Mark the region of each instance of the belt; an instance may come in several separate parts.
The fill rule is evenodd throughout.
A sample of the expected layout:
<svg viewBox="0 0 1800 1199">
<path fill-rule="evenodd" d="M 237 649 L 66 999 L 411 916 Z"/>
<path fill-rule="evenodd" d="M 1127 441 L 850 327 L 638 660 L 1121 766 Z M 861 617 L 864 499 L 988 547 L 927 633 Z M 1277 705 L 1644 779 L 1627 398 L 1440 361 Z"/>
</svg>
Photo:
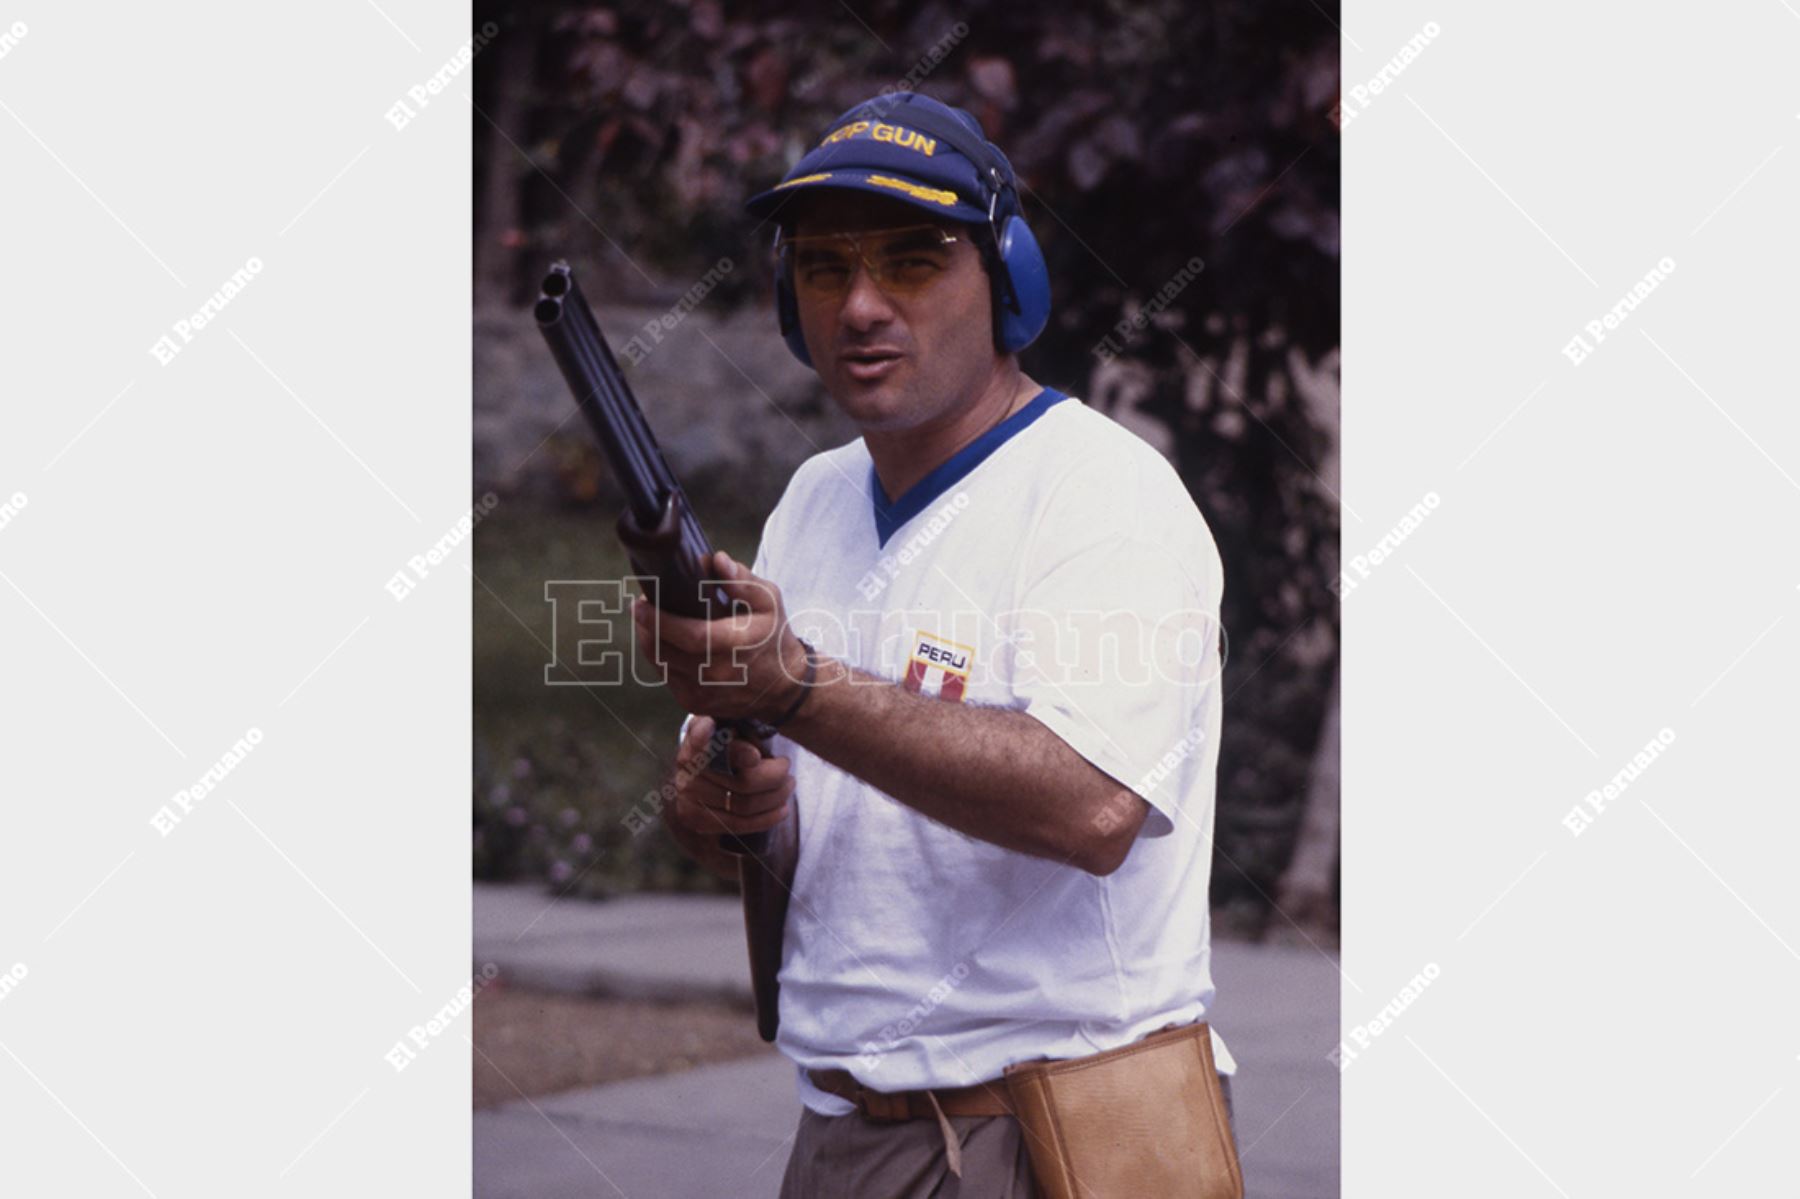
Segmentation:
<svg viewBox="0 0 1800 1199">
<path fill-rule="evenodd" d="M 916 1119 L 935 1119 L 944 1138 L 949 1169 L 957 1178 L 961 1176 L 960 1140 L 948 1120 L 949 1116 L 985 1117 L 1014 1115 L 1006 1082 L 1000 1079 L 959 1088 L 884 1092 L 865 1087 L 845 1070 L 809 1070 L 806 1076 L 819 1089 L 852 1101 L 863 1115 L 872 1120 L 888 1122 Z"/>
<path fill-rule="evenodd" d="M 819 1089 L 852 1101 L 867 1118 L 880 1121 L 893 1121 L 913 1119 L 935 1119 L 938 1115 L 987 1117 L 1014 1114 L 1006 1082 L 1001 1079 L 954 1089 L 926 1089 L 896 1092 L 877 1091 L 860 1084 L 847 1070 L 807 1070 L 808 1079 Z"/>
</svg>

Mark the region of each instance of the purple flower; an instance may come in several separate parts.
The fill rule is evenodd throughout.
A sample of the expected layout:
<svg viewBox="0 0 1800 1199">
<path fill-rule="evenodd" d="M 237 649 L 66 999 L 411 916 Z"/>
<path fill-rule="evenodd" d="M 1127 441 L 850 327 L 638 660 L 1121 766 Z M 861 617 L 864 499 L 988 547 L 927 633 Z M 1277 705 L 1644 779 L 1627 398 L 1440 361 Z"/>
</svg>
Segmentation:
<svg viewBox="0 0 1800 1199">
<path fill-rule="evenodd" d="M 514 827 L 521 827 L 527 823 L 529 818 L 528 814 L 523 807 L 515 805 L 506 809 L 504 817 L 507 824 Z"/>
<path fill-rule="evenodd" d="M 589 853 L 593 846 L 592 838 L 586 832 L 577 834 L 572 840 L 571 849 L 578 854 L 585 855 Z"/>
<path fill-rule="evenodd" d="M 552 882 L 558 884 L 566 882 L 573 874 L 572 868 L 566 862 L 559 860 L 552 864 L 549 872 L 549 876 Z"/>
</svg>

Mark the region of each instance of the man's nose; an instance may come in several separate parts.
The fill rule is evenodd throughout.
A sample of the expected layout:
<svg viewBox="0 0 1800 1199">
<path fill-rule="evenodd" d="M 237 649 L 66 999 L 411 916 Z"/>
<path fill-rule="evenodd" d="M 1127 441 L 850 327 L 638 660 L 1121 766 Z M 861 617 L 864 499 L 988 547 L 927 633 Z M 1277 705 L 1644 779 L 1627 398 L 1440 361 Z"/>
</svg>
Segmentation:
<svg viewBox="0 0 1800 1199">
<path fill-rule="evenodd" d="M 865 263 L 859 261 L 841 305 L 841 320 L 848 326 L 859 331 L 866 331 L 893 319 L 895 315 L 891 301 L 876 284 Z"/>
</svg>

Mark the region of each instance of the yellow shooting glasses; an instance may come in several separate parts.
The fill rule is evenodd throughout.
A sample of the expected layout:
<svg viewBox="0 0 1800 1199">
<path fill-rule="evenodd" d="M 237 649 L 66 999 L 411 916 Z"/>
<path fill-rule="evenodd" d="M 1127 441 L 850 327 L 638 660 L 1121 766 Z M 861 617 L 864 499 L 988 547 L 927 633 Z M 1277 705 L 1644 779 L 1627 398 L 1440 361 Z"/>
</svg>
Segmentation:
<svg viewBox="0 0 1800 1199">
<path fill-rule="evenodd" d="M 951 247 L 962 239 L 933 224 L 918 225 L 852 232 L 780 237 L 775 246 L 782 270 L 790 270 L 796 297 L 802 304 L 841 300 L 850 291 L 859 262 L 885 295 L 908 300 L 927 290 L 951 268 Z"/>
</svg>

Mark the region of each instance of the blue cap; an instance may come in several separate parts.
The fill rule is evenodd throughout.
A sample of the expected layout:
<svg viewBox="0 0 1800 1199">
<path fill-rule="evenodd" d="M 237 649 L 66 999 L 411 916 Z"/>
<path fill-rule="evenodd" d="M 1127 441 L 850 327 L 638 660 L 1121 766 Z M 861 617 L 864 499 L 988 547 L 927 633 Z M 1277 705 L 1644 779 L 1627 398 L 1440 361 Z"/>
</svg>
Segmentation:
<svg viewBox="0 0 1800 1199">
<path fill-rule="evenodd" d="M 778 185 L 750 199 L 745 206 L 752 215 L 769 220 L 795 194 L 822 188 L 849 189 L 899 200 L 946 219 L 970 224 L 988 221 L 990 197 L 999 189 L 998 171 L 1010 182 L 1011 168 L 999 150 L 986 140 L 978 121 L 969 113 L 914 92 L 897 92 L 863 102 L 838 117 L 818 143 L 799 160 Z"/>
</svg>

